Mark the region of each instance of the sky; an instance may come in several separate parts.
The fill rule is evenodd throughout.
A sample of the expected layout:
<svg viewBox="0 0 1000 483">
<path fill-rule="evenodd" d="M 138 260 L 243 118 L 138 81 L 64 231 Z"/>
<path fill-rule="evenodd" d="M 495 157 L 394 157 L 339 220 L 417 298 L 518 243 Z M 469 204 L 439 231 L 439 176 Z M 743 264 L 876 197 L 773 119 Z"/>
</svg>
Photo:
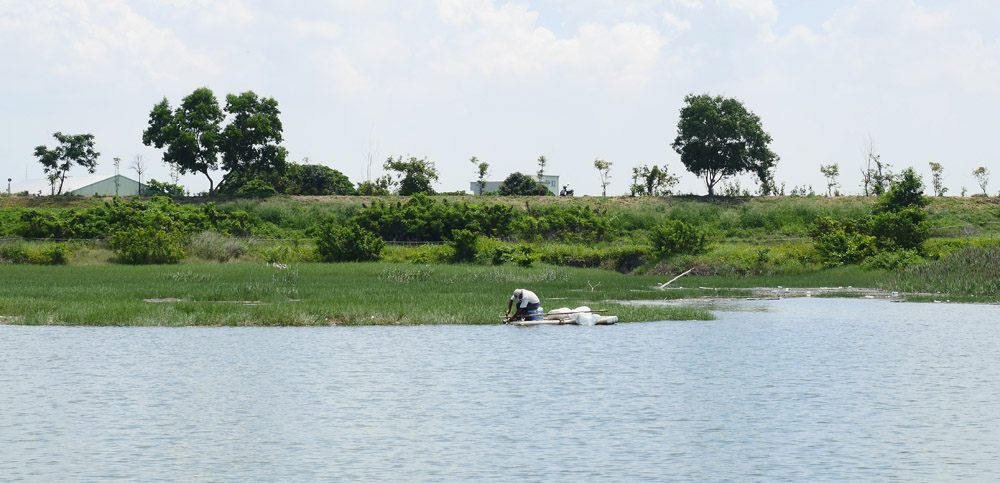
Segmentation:
<svg viewBox="0 0 1000 483">
<path fill-rule="evenodd" d="M 896 171 L 912 165 L 930 190 L 930 162 L 941 163 L 948 195 L 981 191 L 971 171 L 982 165 L 996 173 L 989 194 L 1000 188 L 1000 143 L 996 143 L 1000 100 L 1000 2 L 987 0 L 291 0 L 0 0 L 0 93 L 0 176 L 18 181 L 45 176 L 33 153 L 36 145 L 54 146 L 53 132 L 93 134 L 100 154 L 97 174 L 114 174 L 113 157 L 122 158 L 122 174 L 137 177 L 127 167 L 140 155 L 147 169 L 142 178 L 170 181 L 161 151 L 141 144 L 151 108 L 165 96 L 173 107 L 198 87 L 209 87 L 219 99 L 250 90 L 278 101 L 290 161 L 329 165 L 356 182 L 380 176 L 386 157 L 413 156 L 434 162 L 441 176 L 436 191 L 468 190 L 477 173 L 469 158 L 490 163 L 490 180 L 501 180 L 514 171 L 535 174 L 539 155 L 549 160 L 545 170 L 581 194 L 600 195 L 601 185 L 594 159 L 612 162 L 608 195 L 627 193 L 634 166 L 658 164 L 680 177 L 677 192 L 706 194 L 704 183 L 686 170 L 671 146 L 685 95 L 705 93 L 737 98 L 760 118 L 780 159 L 774 176 L 779 185 L 826 191 L 820 165 L 838 164 L 842 193 L 858 194 L 867 145 Z M 190 173 L 179 181 L 194 194 L 209 189 L 205 176 Z M 744 176 L 740 185 L 754 191 L 755 180 Z M 69 175 L 87 173 L 78 166 Z"/>
</svg>

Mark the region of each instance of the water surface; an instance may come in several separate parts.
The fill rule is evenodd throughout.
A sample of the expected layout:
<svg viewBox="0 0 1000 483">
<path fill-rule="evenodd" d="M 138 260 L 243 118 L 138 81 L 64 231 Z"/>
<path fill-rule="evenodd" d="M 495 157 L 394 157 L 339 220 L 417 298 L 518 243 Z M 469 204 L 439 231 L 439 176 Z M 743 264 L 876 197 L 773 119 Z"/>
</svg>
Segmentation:
<svg viewBox="0 0 1000 483">
<path fill-rule="evenodd" d="M 658 322 L 600 327 L 525 327 L 491 326 L 274 328 L 114 328 L 0 326 L 0 479 L 13 481 L 176 480 L 194 481 L 347 480 L 526 480 L 541 481 L 786 480 L 892 480 L 925 481 L 993 479 L 1000 469 L 1000 342 L 997 336 L 1000 307 L 981 305 L 911 304 L 839 299 L 788 299 L 736 303 L 710 322 Z"/>
</svg>

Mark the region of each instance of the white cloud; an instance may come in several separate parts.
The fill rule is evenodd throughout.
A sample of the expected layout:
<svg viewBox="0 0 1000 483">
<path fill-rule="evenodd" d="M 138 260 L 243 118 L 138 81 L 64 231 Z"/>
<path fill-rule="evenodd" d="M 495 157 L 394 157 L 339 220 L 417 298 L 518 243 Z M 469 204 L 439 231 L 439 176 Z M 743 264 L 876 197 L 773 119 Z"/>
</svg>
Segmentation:
<svg viewBox="0 0 1000 483">
<path fill-rule="evenodd" d="M 327 52 L 312 55 L 313 62 L 324 75 L 335 82 L 335 89 L 352 95 L 369 92 L 372 87 L 372 81 L 365 75 L 358 68 L 344 51 L 338 49 Z"/>
<path fill-rule="evenodd" d="M 198 19 L 201 24 L 211 27 L 241 28 L 253 25 L 259 18 L 259 14 L 252 8 L 248 6 L 241 0 L 198 0 L 196 7 L 198 11 Z"/>
<path fill-rule="evenodd" d="M 444 46 L 443 54 L 451 57 L 450 65 L 459 68 L 456 64 L 469 64 L 485 76 L 538 76 L 542 78 L 601 79 L 604 84 L 624 84 L 649 81 L 650 75 L 657 67 L 660 51 L 667 41 L 656 28 L 648 25 L 628 22 L 615 23 L 609 27 L 600 23 L 590 22 L 580 25 L 573 36 L 561 38 L 550 30 L 539 25 L 539 13 L 524 5 L 507 3 L 497 7 L 492 2 L 479 0 L 437 0 L 438 14 L 445 23 L 459 26 L 459 31 L 454 34 L 453 45 Z"/>
<path fill-rule="evenodd" d="M 778 15 L 778 10 L 772 0 L 724 0 L 725 4 L 730 8 L 744 13 L 756 19 L 760 19 L 768 21 L 774 21 Z"/>
<path fill-rule="evenodd" d="M 675 3 L 687 8 L 694 9 L 700 9 L 705 8 L 701 0 L 675 0 Z"/>
<path fill-rule="evenodd" d="M 665 12 L 663 15 L 663 19 L 664 23 L 671 27 L 671 29 L 677 32 L 682 32 L 687 31 L 691 29 L 692 25 L 690 21 L 682 20 L 675 15 L 671 12 Z"/>
<path fill-rule="evenodd" d="M 906 32 L 923 31 L 932 30 L 944 26 L 949 21 L 949 15 L 945 12 L 933 12 L 927 9 L 915 5 L 911 3 L 900 15 L 900 30 Z"/>
<path fill-rule="evenodd" d="M 289 27 L 295 35 L 300 37 L 317 38 L 330 40 L 339 38 L 343 36 L 344 30 L 339 24 L 329 21 L 319 20 L 321 21 L 311 21 L 296 18 L 289 21 Z"/>
<path fill-rule="evenodd" d="M 485 12 L 492 8 L 492 3 L 487 0 L 434 0 L 438 15 L 446 24 L 459 26 L 471 24 L 479 12 Z"/>
<path fill-rule="evenodd" d="M 16 9 L 17 19 L 5 33 L 6 41 L 41 56 L 51 71 L 65 76 L 109 82 L 132 82 L 137 77 L 155 80 L 178 79 L 193 71 L 213 76 L 219 69 L 209 56 L 188 48 L 171 29 L 159 27 L 133 10 L 123 0 L 108 0 L 95 5 L 66 0 L 45 3 L 24 2 Z M 3 17 L 9 19 L 11 14 L 5 13 Z"/>
</svg>

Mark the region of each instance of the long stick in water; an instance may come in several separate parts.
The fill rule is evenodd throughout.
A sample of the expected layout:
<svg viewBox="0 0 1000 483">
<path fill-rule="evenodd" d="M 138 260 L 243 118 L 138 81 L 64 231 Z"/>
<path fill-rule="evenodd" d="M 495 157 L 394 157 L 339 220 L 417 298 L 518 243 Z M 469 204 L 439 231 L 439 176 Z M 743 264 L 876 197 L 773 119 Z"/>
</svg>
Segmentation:
<svg viewBox="0 0 1000 483">
<path fill-rule="evenodd" d="M 690 269 L 675 277 L 669 281 L 663 284 L 659 285 L 659 290 L 664 290 L 666 286 L 670 285 L 673 282 L 686 275 L 695 269 L 694 267 Z"/>
</svg>

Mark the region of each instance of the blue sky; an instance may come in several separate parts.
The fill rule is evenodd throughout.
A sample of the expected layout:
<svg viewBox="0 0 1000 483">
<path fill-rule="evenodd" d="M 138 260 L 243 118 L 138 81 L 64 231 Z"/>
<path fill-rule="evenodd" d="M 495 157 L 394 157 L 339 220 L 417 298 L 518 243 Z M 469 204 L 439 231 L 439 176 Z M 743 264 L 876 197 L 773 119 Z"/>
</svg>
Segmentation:
<svg viewBox="0 0 1000 483">
<path fill-rule="evenodd" d="M 1000 188 L 1000 154 L 994 141 L 1000 89 L 1000 4 L 991 1 L 851 0 L 561 0 L 527 1 L 456 0 L 344 0 L 272 2 L 244 0 L 0 1 L 0 46 L 6 74 L 0 77 L 0 176 L 19 179 L 43 177 L 32 152 L 35 145 L 53 143 L 52 132 L 93 133 L 101 154 L 98 173 L 113 173 L 112 158 L 142 155 L 148 168 L 145 178 L 169 179 L 159 151 L 140 144 L 151 107 L 165 96 L 174 104 L 197 87 L 208 86 L 219 97 L 248 90 L 279 100 L 290 159 L 329 165 L 356 181 L 367 179 L 369 153 L 376 158 L 371 175 L 381 175 L 381 161 L 390 156 L 418 156 L 435 162 L 442 176 L 438 191 L 464 190 L 475 176 L 471 155 L 491 164 L 491 179 L 501 179 L 515 170 L 533 174 L 539 154 L 550 160 L 546 170 L 585 195 L 601 193 L 594 158 L 613 162 L 610 194 L 626 193 L 632 166 L 656 163 L 681 176 L 680 192 L 706 193 L 703 183 L 685 170 L 669 145 L 676 134 L 677 114 L 687 93 L 708 93 L 736 97 L 760 116 L 781 159 L 775 176 L 780 185 L 824 187 L 819 165 L 838 163 L 844 192 L 858 193 L 866 139 L 897 170 L 911 165 L 929 181 L 929 161 L 942 163 L 949 194 L 979 191 L 971 172 L 982 165 L 998 173 L 990 194 Z M 207 180 L 191 174 L 180 181 L 194 192 L 207 190 Z"/>
</svg>

